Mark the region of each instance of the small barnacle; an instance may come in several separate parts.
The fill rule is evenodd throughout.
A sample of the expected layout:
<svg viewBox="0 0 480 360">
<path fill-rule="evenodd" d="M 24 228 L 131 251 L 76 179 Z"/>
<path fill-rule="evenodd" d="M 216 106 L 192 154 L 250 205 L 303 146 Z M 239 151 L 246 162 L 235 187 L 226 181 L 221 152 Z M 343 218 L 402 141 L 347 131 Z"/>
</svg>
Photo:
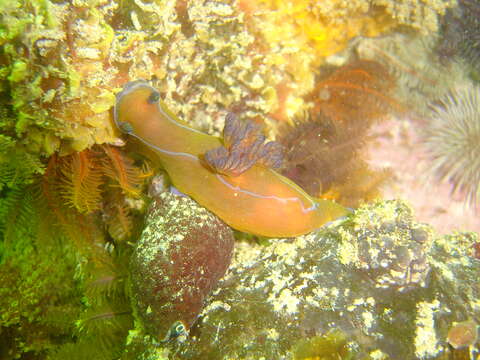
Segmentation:
<svg viewBox="0 0 480 360">
<path fill-rule="evenodd" d="M 480 242 L 477 242 L 472 245 L 473 251 L 473 257 L 480 260 Z"/>
<path fill-rule="evenodd" d="M 172 325 L 168 330 L 165 336 L 161 342 L 164 343 L 172 341 L 177 339 L 181 341 L 185 338 L 188 333 L 187 327 L 184 322 L 180 321 L 175 321 Z"/>
<path fill-rule="evenodd" d="M 219 173 L 232 176 L 238 176 L 253 166 L 258 163 L 275 169 L 280 167 L 282 162 L 282 146 L 278 143 L 272 141 L 265 143 L 265 137 L 261 132 L 261 127 L 253 122 L 242 122 L 235 114 L 231 113 L 227 115 L 223 134 L 224 136 L 224 146 L 219 147 L 208 151 L 205 155 L 205 160 L 209 167 Z"/>
<path fill-rule="evenodd" d="M 46 57 L 54 51 L 58 45 L 58 43 L 57 39 L 51 39 L 43 38 L 35 41 L 35 46 L 38 52 L 39 56 L 44 57 Z"/>
<path fill-rule="evenodd" d="M 477 342 L 478 336 L 478 326 L 476 322 L 472 320 L 468 320 L 458 323 L 454 323 L 449 330 L 447 336 L 447 340 L 450 345 L 455 349 L 460 349 L 468 347 L 473 345 Z"/>
</svg>

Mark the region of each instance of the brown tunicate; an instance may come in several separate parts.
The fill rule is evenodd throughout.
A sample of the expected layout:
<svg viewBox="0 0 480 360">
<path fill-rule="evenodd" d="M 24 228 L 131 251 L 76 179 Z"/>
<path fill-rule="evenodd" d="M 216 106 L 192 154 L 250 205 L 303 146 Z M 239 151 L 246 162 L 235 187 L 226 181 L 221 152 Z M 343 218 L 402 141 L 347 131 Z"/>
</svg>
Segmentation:
<svg viewBox="0 0 480 360">
<path fill-rule="evenodd" d="M 213 214 L 188 197 L 180 196 L 165 192 L 157 197 L 150 206 L 146 219 L 146 224 L 132 256 L 130 267 L 132 296 L 132 304 L 135 314 L 147 331 L 161 341 L 168 341 L 180 336 L 186 335 L 203 308 L 206 298 L 215 287 L 218 281 L 225 273 L 230 263 L 233 250 L 234 239 L 232 230 Z"/>
</svg>

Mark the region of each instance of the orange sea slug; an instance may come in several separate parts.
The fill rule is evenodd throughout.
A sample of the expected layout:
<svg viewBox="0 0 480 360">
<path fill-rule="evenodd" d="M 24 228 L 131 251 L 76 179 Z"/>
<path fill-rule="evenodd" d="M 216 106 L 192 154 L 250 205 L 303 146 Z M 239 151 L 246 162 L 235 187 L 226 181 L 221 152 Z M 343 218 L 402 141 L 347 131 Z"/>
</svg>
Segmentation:
<svg viewBox="0 0 480 360">
<path fill-rule="evenodd" d="M 273 237 L 291 237 L 307 233 L 330 221 L 348 213 L 347 209 L 332 201 L 312 198 L 297 185 L 271 168 L 279 164 L 279 147 L 275 142 L 264 143 L 264 138 L 255 124 L 243 123 L 234 116 L 227 117 L 223 140 L 203 133 L 188 126 L 169 111 L 161 100 L 159 92 L 143 80 L 128 83 L 118 95 L 114 111 L 115 122 L 117 126 L 153 154 L 168 173 L 174 186 L 214 213 L 234 229 L 258 235 Z"/>
</svg>

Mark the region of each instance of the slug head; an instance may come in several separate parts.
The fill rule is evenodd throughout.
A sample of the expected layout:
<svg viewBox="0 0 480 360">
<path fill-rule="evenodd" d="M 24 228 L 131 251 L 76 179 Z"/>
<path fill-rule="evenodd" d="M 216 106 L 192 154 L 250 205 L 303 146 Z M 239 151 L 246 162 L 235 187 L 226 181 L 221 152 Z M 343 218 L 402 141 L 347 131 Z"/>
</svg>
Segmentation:
<svg viewBox="0 0 480 360">
<path fill-rule="evenodd" d="M 160 99 L 160 95 L 158 91 L 143 80 L 137 80 L 126 84 L 124 88 L 116 97 L 116 103 L 114 107 L 114 120 L 117 127 L 124 133 L 140 136 L 148 133 L 154 129 L 152 127 L 155 123 L 153 115 L 158 113 L 159 109 L 158 104 Z"/>
</svg>

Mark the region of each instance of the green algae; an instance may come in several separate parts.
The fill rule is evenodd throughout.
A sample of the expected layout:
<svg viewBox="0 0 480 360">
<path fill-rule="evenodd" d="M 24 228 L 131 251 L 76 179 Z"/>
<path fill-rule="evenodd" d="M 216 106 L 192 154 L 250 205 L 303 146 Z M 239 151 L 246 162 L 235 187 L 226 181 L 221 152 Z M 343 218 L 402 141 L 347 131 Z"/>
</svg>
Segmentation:
<svg viewBox="0 0 480 360">
<path fill-rule="evenodd" d="M 0 327 L 2 331 L 2 358 L 11 359 L 27 356 L 42 357 L 48 351 L 56 349 L 59 344 L 58 340 L 63 337 L 68 338 L 74 329 L 74 322 L 80 314 L 82 307 L 81 302 L 82 294 L 81 283 L 77 276 L 77 259 L 75 253 L 69 245 L 62 244 L 59 240 L 50 242 L 46 239 L 42 247 L 38 247 L 33 235 L 34 218 L 25 219 L 17 219 L 23 226 L 22 233 L 18 233 L 12 242 L 4 243 L 0 250 L 0 276 L 2 283 L 0 290 Z"/>
<path fill-rule="evenodd" d="M 310 338 L 301 340 L 296 344 L 294 346 L 292 350 L 294 360 L 306 360 L 310 359 L 327 360 L 348 360 L 353 359 L 355 355 L 348 346 L 348 339 L 341 331 L 333 331 L 323 336 L 317 336 Z"/>
</svg>

